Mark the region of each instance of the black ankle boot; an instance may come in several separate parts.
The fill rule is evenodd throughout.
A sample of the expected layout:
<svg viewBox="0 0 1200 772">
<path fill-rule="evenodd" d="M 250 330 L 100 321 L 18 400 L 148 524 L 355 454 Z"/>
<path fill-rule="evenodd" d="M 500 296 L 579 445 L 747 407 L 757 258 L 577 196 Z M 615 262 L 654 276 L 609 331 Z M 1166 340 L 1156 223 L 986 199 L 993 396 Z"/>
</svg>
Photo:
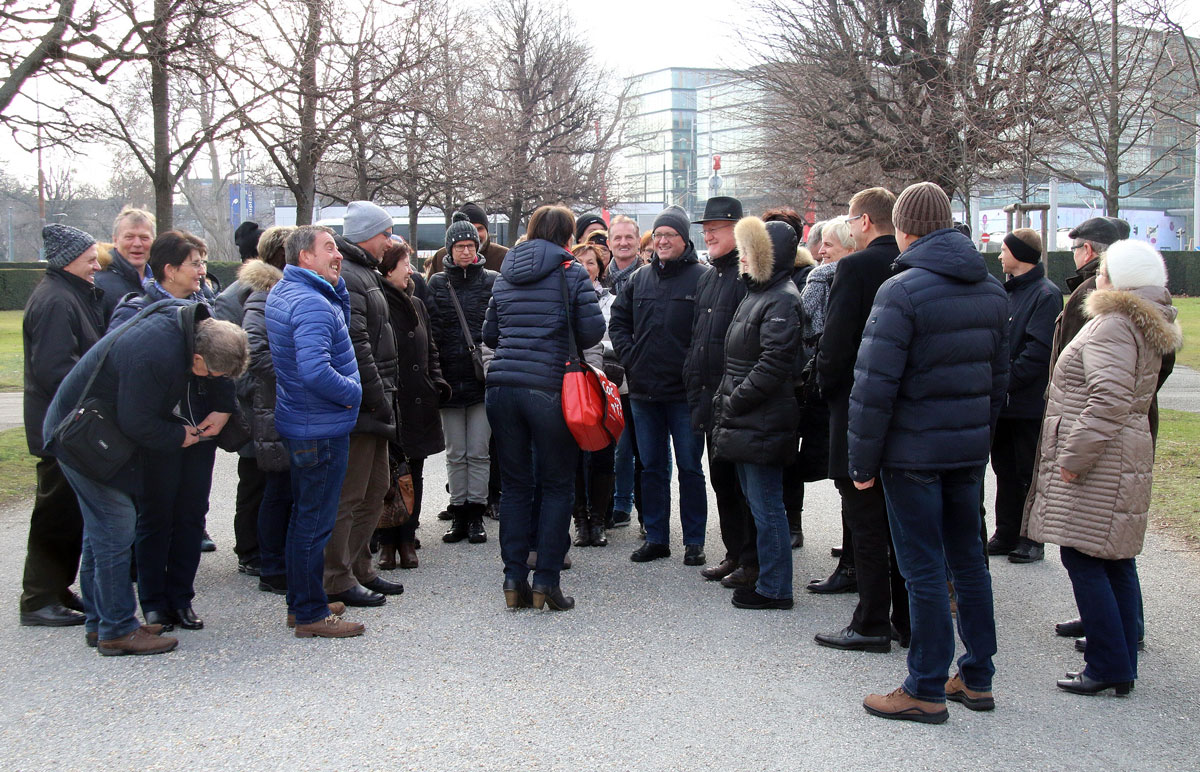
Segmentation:
<svg viewBox="0 0 1200 772">
<path fill-rule="evenodd" d="M 589 512 L 588 519 L 590 523 L 590 534 L 592 546 L 599 547 L 605 547 L 608 543 L 605 530 L 605 513 L 602 511 L 598 512 Z"/>
<path fill-rule="evenodd" d="M 573 519 L 575 531 L 575 537 L 573 541 L 573 546 L 580 547 L 590 546 L 592 543 L 592 535 L 588 512 L 585 505 L 577 505 L 573 512 Z"/>
<path fill-rule="evenodd" d="M 465 512 L 466 505 L 451 505 L 447 508 L 451 515 L 452 524 L 450 529 L 444 534 L 442 538 L 445 543 L 456 543 L 460 542 L 468 537 L 468 529 L 467 516 Z"/>
<path fill-rule="evenodd" d="M 486 508 L 486 504 L 478 503 L 469 503 L 465 505 L 467 513 L 467 520 L 468 540 L 470 544 L 486 543 L 487 537 L 483 523 L 483 519 Z"/>
<path fill-rule="evenodd" d="M 535 584 L 532 588 L 532 603 L 534 608 L 541 609 L 545 606 L 554 611 L 564 611 L 572 609 L 576 605 L 573 597 L 563 595 L 560 586 L 549 587 Z"/>
<path fill-rule="evenodd" d="M 532 590 L 527 580 L 515 580 L 506 578 L 503 584 L 503 590 L 506 602 L 506 606 L 510 609 L 515 609 L 528 608 L 532 606 Z"/>
</svg>

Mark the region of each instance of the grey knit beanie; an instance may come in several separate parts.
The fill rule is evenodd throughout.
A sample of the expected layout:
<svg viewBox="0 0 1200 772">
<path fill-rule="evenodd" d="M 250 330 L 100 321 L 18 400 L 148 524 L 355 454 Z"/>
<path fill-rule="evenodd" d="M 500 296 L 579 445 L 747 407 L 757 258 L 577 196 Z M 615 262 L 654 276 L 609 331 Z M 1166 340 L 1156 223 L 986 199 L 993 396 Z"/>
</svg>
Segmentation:
<svg viewBox="0 0 1200 772">
<path fill-rule="evenodd" d="M 689 216 L 681 207 L 673 205 L 667 208 L 656 217 L 653 224 L 653 230 L 657 231 L 660 226 L 665 226 L 677 232 L 686 243 L 691 243 L 690 238 L 691 221 Z"/>
<path fill-rule="evenodd" d="M 921 182 L 908 186 L 896 200 L 893 210 L 892 220 L 896 230 L 919 237 L 940 229 L 952 228 L 954 223 L 949 198 L 939 186 L 931 182 Z"/>
<path fill-rule="evenodd" d="M 347 207 L 343 225 L 343 237 L 349 242 L 356 244 L 361 243 L 393 228 L 393 218 L 381 207 L 368 201 L 351 201 Z"/>
<path fill-rule="evenodd" d="M 64 267 L 78 258 L 91 246 L 96 243 L 95 239 L 87 233 L 75 228 L 59 224 L 50 224 L 43 227 L 42 232 L 46 260 L 51 266 Z"/>
<path fill-rule="evenodd" d="M 445 246 L 447 254 L 451 253 L 454 244 L 465 241 L 474 242 L 477 252 L 480 246 L 479 236 L 475 226 L 470 220 L 468 215 L 462 212 L 457 212 L 453 214 L 452 222 L 445 235 Z"/>
</svg>

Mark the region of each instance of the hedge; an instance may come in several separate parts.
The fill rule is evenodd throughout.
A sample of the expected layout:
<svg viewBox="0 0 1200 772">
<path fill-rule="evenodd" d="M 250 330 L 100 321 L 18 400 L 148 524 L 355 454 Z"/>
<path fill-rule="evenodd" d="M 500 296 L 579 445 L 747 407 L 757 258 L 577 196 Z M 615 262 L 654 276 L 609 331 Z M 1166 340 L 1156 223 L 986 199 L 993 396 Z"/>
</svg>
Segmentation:
<svg viewBox="0 0 1200 772">
<path fill-rule="evenodd" d="M 33 289 L 45 274 L 46 263 L 0 263 L 0 310 L 22 310 Z M 213 275 L 219 280 L 222 287 L 226 287 L 235 280 L 237 271 L 240 267 L 240 262 L 214 262 L 208 264 L 208 273 Z"/>
</svg>

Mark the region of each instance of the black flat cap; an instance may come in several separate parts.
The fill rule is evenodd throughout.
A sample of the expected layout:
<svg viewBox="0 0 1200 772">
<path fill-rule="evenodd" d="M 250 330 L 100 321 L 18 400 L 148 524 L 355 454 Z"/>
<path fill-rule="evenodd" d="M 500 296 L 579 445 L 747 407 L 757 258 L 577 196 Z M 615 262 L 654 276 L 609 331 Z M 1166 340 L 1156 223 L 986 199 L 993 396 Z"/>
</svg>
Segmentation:
<svg viewBox="0 0 1200 772">
<path fill-rule="evenodd" d="M 1118 228 L 1113 221 L 1105 217 L 1094 217 L 1085 221 L 1070 231 L 1068 235 L 1071 239 L 1081 239 L 1095 242 L 1106 245 L 1110 245 L 1121 239 Z"/>
</svg>

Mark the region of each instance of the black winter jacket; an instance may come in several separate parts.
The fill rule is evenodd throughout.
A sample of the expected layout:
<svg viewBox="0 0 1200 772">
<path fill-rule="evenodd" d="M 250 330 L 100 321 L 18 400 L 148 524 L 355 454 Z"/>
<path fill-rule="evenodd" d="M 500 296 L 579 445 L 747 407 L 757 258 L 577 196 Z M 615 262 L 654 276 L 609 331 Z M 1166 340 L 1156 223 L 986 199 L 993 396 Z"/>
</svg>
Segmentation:
<svg viewBox="0 0 1200 772">
<path fill-rule="evenodd" d="M 59 386 L 75 364 L 104 334 L 103 291 L 82 279 L 54 265 L 46 268 L 46 275 L 33 290 L 25 306 L 22 327 L 24 350 L 24 425 L 29 452 L 36 456 L 44 456 L 42 426 L 46 412 Z"/>
<path fill-rule="evenodd" d="M 393 408 L 393 399 L 397 378 L 396 344 L 387 303 L 383 295 L 382 278 L 378 272 L 378 261 L 357 246 L 338 236 L 335 240 L 343 259 L 341 274 L 349 294 L 351 311 L 349 333 L 359 370 L 363 393 L 359 416 L 354 429 L 354 433 L 368 433 L 394 439 L 396 435 L 396 421 Z"/>
<path fill-rule="evenodd" d="M 464 269 L 454 265 L 452 258 L 445 258 L 443 262 L 443 271 L 432 276 L 428 283 L 426 303 L 435 345 L 439 352 L 442 375 L 452 389 L 452 396 L 442 407 L 466 407 L 484 402 L 484 384 L 476 379 L 470 353 L 448 287 L 453 286 L 467 322 L 474 343 L 479 346 L 483 341 L 482 333 L 486 312 L 498 273 L 486 269 L 480 260 Z"/>
<path fill-rule="evenodd" d="M 914 470 L 943 470 L 986 464 L 989 457 L 992 433 L 1006 394 L 1009 365 L 1007 338 L 1007 297 L 999 281 L 990 275 L 982 258 L 967 237 L 951 228 L 937 230 L 916 240 L 897 260 L 898 274 L 883 284 L 876 295 L 857 360 L 849 414 L 849 476 L 860 483 L 876 477 L 881 467 Z"/>
<path fill-rule="evenodd" d="M 600 343 L 606 328 L 593 286 L 585 269 L 563 248 L 545 240 L 537 239 L 522 243 L 510 251 L 495 283 L 484 326 L 484 342 L 496 350 L 488 371 L 488 385 L 523 387 L 560 392 L 568 354 L 567 319 L 563 299 L 563 283 L 565 279 L 576 343 L 581 352 Z"/>
<path fill-rule="evenodd" d="M 424 458 L 444 450 L 445 445 L 439 410 L 440 404 L 451 397 L 451 387 L 442 377 L 438 351 L 431 335 L 428 313 L 422 301 L 414 295 L 414 285 L 410 282 L 406 291 L 399 290 L 385 280 L 382 286 L 388 304 L 392 327 L 395 332 L 399 365 L 396 399 L 400 424 L 400 445 L 409 458 Z"/>
<path fill-rule="evenodd" d="M 892 264 L 900 252 L 893 235 L 877 237 L 864 249 L 847 255 L 837 262 L 826 308 L 825 322 L 816 357 L 818 382 L 822 395 L 829 404 L 829 477 L 835 479 L 848 477 L 847 444 L 849 398 L 854 381 L 854 369 L 866 322 L 870 314 L 877 290 L 892 274 Z"/>
<path fill-rule="evenodd" d="M 242 326 L 246 302 L 254 289 L 240 277 L 248 264 L 256 260 L 243 261 L 238 273 L 238 278 L 220 293 L 212 303 L 214 318 Z M 242 414 L 251 422 L 253 416 L 252 391 L 254 387 L 253 377 L 248 370 L 237 380 L 237 394 Z M 240 456 L 254 458 L 254 443 L 251 441 L 238 451 Z"/>
<path fill-rule="evenodd" d="M 111 252 L 112 260 L 109 266 L 94 275 L 95 286 L 103 290 L 103 309 L 106 327 L 118 303 L 130 293 L 141 294 L 143 290 L 142 280 L 133 266 L 114 248 Z M 151 273 L 147 263 L 145 277 L 149 278 Z"/>
<path fill-rule="evenodd" d="M 143 486 L 144 454 L 178 453 L 181 449 L 185 434 L 184 425 L 175 413 L 176 406 L 186 399 L 192 388 L 195 323 L 210 315 L 207 305 L 172 299 L 168 304 L 142 319 L 116 339 L 88 395 L 113 404 L 119 429 L 140 448 L 128 464 L 109 481 L 98 481 L 133 495 L 141 494 Z M 63 381 L 48 410 L 42 429 L 57 426 L 65 414 L 73 408 L 107 344 L 99 343 L 83 356 Z M 214 407 L 232 412 L 231 404 Z M 50 440 L 47 450 L 54 455 L 54 443 Z"/>
<path fill-rule="evenodd" d="M 745 251 L 749 273 L 743 276 L 747 291 L 729 325 L 724 346 L 725 358 L 724 373 L 713 406 L 712 448 L 715 456 L 731 461 L 783 467 L 794 459 L 798 445 L 799 412 L 794 386 L 802 343 L 802 316 L 800 293 L 791 279 L 795 253 L 794 235 L 775 251 L 760 220 L 747 218 L 735 225 L 739 247 Z M 758 230 L 760 238 L 751 237 Z"/>
<path fill-rule="evenodd" d="M 276 382 L 266 327 L 266 303 L 269 292 L 283 276 L 281 271 L 259 260 L 245 262 L 239 273 L 239 282 L 251 290 L 244 304 L 241 324 L 247 335 L 250 355 L 249 367 L 245 377 L 248 381 L 248 389 L 239 390 L 249 395 L 251 410 L 249 415 L 255 456 L 260 470 L 279 473 L 290 469 L 289 450 L 275 428 Z"/>
<path fill-rule="evenodd" d="M 616 353 L 624 368 L 631 398 L 670 402 L 683 402 L 688 399 L 683 376 L 684 363 L 690 348 L 698 281 L 710 269 L 700 263 L 691 243 L 680 257 L 664 262 L 655 256 L 649 264 L 636 271 L 625 284 L 612 306 L 608 331 Z"/>
<path fill-rule="evenodd" d="M 684 373 L 693 431 L 706 433 L 711 427 L 713 397 L 725 373 L 725 340 L 729 325 L 739 304 L 746 295 L 746 284 L 742 281 L 737 248 L 728 254 L 710 261 L 711 269 L 703 274 L 697 283 L 690 347 L 684 365 Z"/>
<path fill-rule="evenodd" d="M 1057 287 L 1045 277 L 1045 266 L 1039 262 L 1023 275 L 1010 277 L 1004 284 L 1008 297 L 1008 340 L 1010 368 L 1006 402 L 1000 413 L 1001 417 L 1040 420 L 1045 410 L 1045 394 L 1049 378 L 1051 349 L 1056 318 L 1063 308 L 1063 296 Z"/>
</svg>

